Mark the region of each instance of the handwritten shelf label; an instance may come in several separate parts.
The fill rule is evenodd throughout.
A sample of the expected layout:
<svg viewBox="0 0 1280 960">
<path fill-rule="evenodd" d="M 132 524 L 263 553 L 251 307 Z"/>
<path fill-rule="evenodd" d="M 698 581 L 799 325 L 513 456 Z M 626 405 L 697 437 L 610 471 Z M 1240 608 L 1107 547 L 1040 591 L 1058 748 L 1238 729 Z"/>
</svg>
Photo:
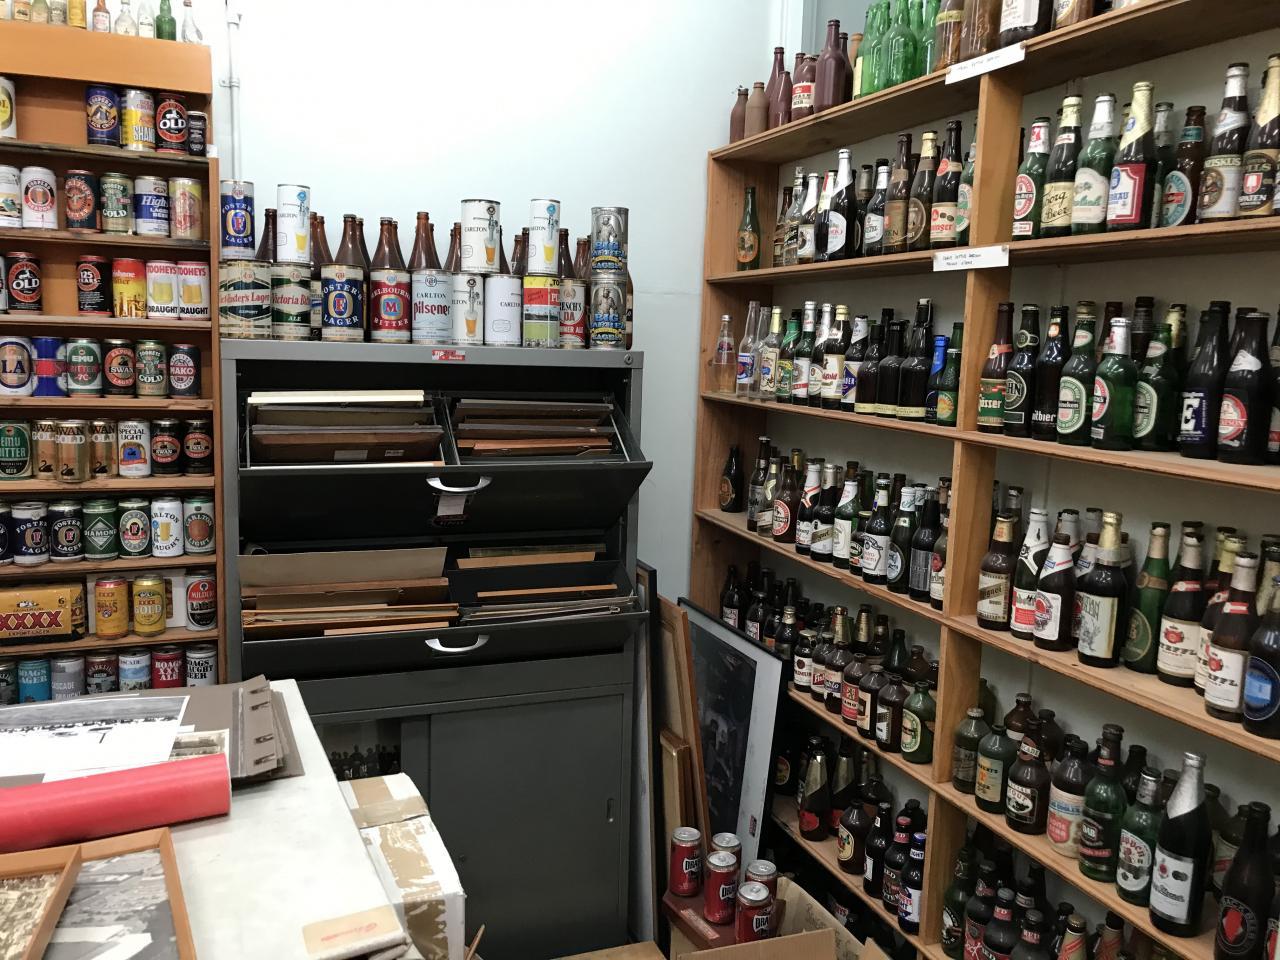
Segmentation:
<svg viewBox="0 0 1280 960">
<path fill-rule="evenodd" d="M 948 68 L 945 83 L 950 84 L 961 82 L 1023 61 L 1025 57 L 1025 46 L 1021 42 L 1012 46 L 1002 48 L 954 65 Z"/>
<path fill-rule="evenodd" d="M 933 255 L 933 271 L 938 272 L 1007 267 L 1009 262 L 1009 249 L 1008 244 L 974 248 L 958 248 L 935 251 Z"/>
</svg>

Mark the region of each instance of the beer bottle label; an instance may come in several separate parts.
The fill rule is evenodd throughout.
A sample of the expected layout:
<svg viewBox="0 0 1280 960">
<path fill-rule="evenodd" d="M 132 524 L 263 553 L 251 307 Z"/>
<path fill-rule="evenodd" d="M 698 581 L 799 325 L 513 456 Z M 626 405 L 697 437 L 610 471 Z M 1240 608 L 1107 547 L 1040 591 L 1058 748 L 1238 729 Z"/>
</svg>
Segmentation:
<svg viewBox="0 0 1280 960">
<path fill-rule="evenodd" d="M 862 362 L 845 359 L 843 366 L 843 374 L 841 386 L 841 406 L 851 407 L 854 405 L 858 375 Z"/>
<path fill-rule="evenodd" d="M 1217 435 L 1219 446 L 1234 449 L 1244 448 L 1250 444 L 1247 398 L 1240 396 L 1233 392 L 1224 392 L 1220 404 Z"/>
<path fill-rule="evenodd" d="M 1017 782 L 1011 779 L 1007 785 L 1005 811 L 1007 819 L 1031 825 L 1036 819 L 1037 806 L 1040 801 L 1039 791 L 1032 787 Z"/>
<path fill-rule="evenodd" d="M 1034 603 L 1034 624 L 1033 633 L 1035 637 L 1048 641 L 1055 641 L 1059 639 L 1063 599 L 1060 595 L 1041 590 L 1036 592 Z"/>
<path fill-rule="evenodd" d="M 834 210 L 828 212 L 828 225 L 826 254 L 828 259 L 842 259 L 845 255 L 845 246 L 847 235 L 847 222 L 845 216 Z"/>
<path fill-rule="evenodd" d="M 742 352 L 737 354 L 736 373 L 736 382 L 741 385 L 749 386 L 753 379 L 755 363 L 754 364 L 755 357 L 753 353 L 749 352 Z"/>
<path fill-rule="evenodd" d="M 857 726 L 859 715 L 859 691 L 856 685 L 846 682 L 841 685 L 841 717 L 852 724 Z"/>
<path fill-rule="evenodd" d="M 1205 681 L 1204 696 L 1206 702 L 1224 710 L 1233 711 L 1240 711 L 1247 657 L 1247 652 L 1223 647 L 1211 643 L 1209 654 L 1209 671 Z"/>
<path fill-rule="evenodd" d="M 1025 589 L 1015 588 L 1014 593 L 1012 619 L 1011 627 L 1025 635 L 1033 635 L 1036 622 L 1037 593 L 1035 589 Z"/>
<path fill-rule="evenodd" d="M 983 942 L 986 925 L 966 917 L 964 937 L 964 960 L 982 960 L 984 955 Z"/>
<path fill-rule="evenodd" d="M 777 365 L 775 397 L 780 402 L 786 402 L 786 398 L 791 397 L 793 392 L 794 362 L 780 356 Z"/>
<path fill-rule="evenodd" d="M 930 212 L 930 242 L 934 245 L 942 243 L 953 243 L 957 240 L 958 218 L 958 204 L 954 202 L 939 202 L 932 205 Z"/>
<path fill-rule="evenodd" d="M 1002 760 L 979 754 L 977 762 L 977 771 L 975 787 L 975 795 L 979 798 L 990 803 L 997 804 L 1002 801 L 1002 783 L 1004 772 Z"/>
<path fill-rule="evenodd" d="M 890 741 L 892 710 L 881 702 L 877 702 L 875 725 L 875 736 L 878 743 L 887 745 Z"/>
<path fill-rule="evenodd" d="M 858 690 L 858 728 L 861 733 L 868 736 L 872 733 L 871 703 L 871 693 L 863 690 Z M 870 857 L 867 862 L 870 863 Z"/>
<path fill-rule="evenodd" d="M 887 577 L 889 568 L 889 537 L 871 534 L 865 534 L 862 539 L 861 568 L 865 576 Z"/>
<path fill-rule="evenodd" d="M 842 376 L 844 365 L 843 353 L 826 353 L 823 359 L 822 376 L 820 393 L 823 400 L 833 400 L 837 401 L 841 399 Z"/>
<path fill-rule="evenodd" d="M 855 846 L 852 836 L 842 823 L 838 829 L 837 835 L 838 845 L 838 860 L 844 864 L 852 860 Z"/>
<path fill-rule="evenodd" d="M 909 590 L 913 593 L 927 594 L 929 587 L 930 568 L 932 555 L 931 551 L 919 549 L 913 547 L 910 552 L 910 559 L 908 579 Z"/>
<path fill-rule="evenodd" d="M 800 223 L 799 228 L 797 246 L 797 259 L 801 261 L 813 261 L 815 254 L 815 225 L 811 223 Z"/>
<path fill-rule="evenodd" d="M 1153 641 L 1153 630 L 1152 625 L 1139 607 L 1135 606 L 1132 610 L 1129 621 L 1127 639 L 1122 650 L 1122 656 L 1127 664 L 1134 664 L 1140 662 L 1147 654 Z"/>
<path fill-rule="evenodd" d="M 1280 454 L 1280 406 L 1274 406 L 1270 416 L 1270 421 L 1267 442 L 1267 451 L 1273 455 Z"/>
<path fill-rule="evenodd" d="M 821 663 L 814 662 L 811 667 L 811 673 L 810 690 L 811 694 L 816 694 L 817 698 L 821 699 L 825 698 L 826 688 L 826 672 L 824 667 Z"/>
<path fill-rule="evenodd" d="M 1266 721 L 1272 719 L 1280 709 L 1280 675 L 1272 664 L 1257 656 L 1252 656 L 1249 661 L 1245 681 L 1243 696 L 1244 717 L 1251 721 Z"/>
<path fill-rule="evenodd" d="M 905 754 L 914 752 L 921 747 L 923 725 L 920 719 L 914 712 L 904 709 L 902 719 L 901 752 Z"/>
<path fill-rule="evenodd" d="M 1082 862 L 1087 862 L 1104 867 L 1116 853 L 1108 842 L 1107 834 L 1109 826 L 1115 818 L 1112 814 L 1091 809 L 1086 807 L 1083 812 L 1080 825 L 1080 836 L 1079 855 Z"/>
<path fill-rule="evenodd" d="M 1161 619 L 1158 638 L 1157 669 L 1160 674 L 1185 679 L 1195 677 L 1200 628 L 1198 622 L 1178 619 L 1165 616 Z"/>
<path fill-rule="evenodd" d="M 761 638 L 760 622 L 756 621 L 748 620 L 745 627 L 745 632 L 751 640 L 759 641 Z"/>
<path fill-rule="evenodd" d="M 884 228 L 884 239 L 883 243 L 887 252 L 889 248 L 901 248 L 907 241 L 907 204 L 905 200 L 886 201 Z"/>
<path fill-rule="evenodd" d="M 1239 847 L 1219 834 L 1214 845 L 1210 884 L 1211 888 L 1216 891 L 1221 891 L 1226 873 L 1235 857 Z"/>
<path fill-rule="evenodd" d="M 1077 592 L 1077 609 L 1078 629 L 1076 633 L 1078 641 L 1078 651 L 1081 655 L 1107 659 L 1115 655 L 1116 633 L 1119 599 Z"/>
<path fill-rule="evenodd" d="M 1039 0 L 1002 0 L 1000 23 L 999 31 L 1013 30 L 1034 27 L 1038 18 Z"/>
<path fill-rule="evenodd" d="M 1084 795 L 1070 794 L 1051 784 L 1049 796 L 1046 826 L 1046 836 L 1058 852 L 1072 858 L 1078 855 L 1084 806 Z"/>
<path fill-rule="evenodd" d="M 1238 212 L 1240 216 L 1269 216 L 1274 212 L 1277 160 L 1280 156 L 1280 149 L 1253 149 L 1244 154 L 1242 164 L 1242 181 Z"/>
<path fill-rule="evenodd" d="M 1211 156 L 1204 161 L 1199 200 L 1199 217 L 1200 221 L 1231 219 L 1237 215 L 1243 175 L 1241 155 L 1228 154 Z"/>
<path fill-rule="evenodd" d="M 977 752 L 956 744 L 953 748 L 953 783 L 960 784 L 973 785 L 976 777 L 978 757 Z"/>
<path fill-rule="evenodd" d="M 852 535 L 852 520 L 836 518 L 834 523 L 833 540 L 833 551 L 835 558 L 845 560 L 849 558 Z"/>
<path fill-rule="evenodd" d="M 939 554 L 935 553 L 931 556 L 930 565 L 930 581 L 929 592 L 931 601 L 939 603 L 943 601 L 945 586 L 945 564 Z"/>
<path fill-rule="evenodd" d="M 1164 185 L 1162 203 L 1161 225 L 1165 227 L 1178 226 L 1191 223 L 1194 218 L 1195 197 L 1193 185 L 1185 173 L 1179 170 L 1171 170 L 1166 177 Z"/>
<path fill-rule="evenodd" d="M 957 392 L 948 390 L 939 390 L 937 396 L 936 413 L 938 425 L 951 426 L 956 425 L 957 403 Z"/>
<path fill-rule="evenodd" d="M 1013 238 L 1030 238 L 1036 235 L 1038 224 L 1033 214 L 1036 207 L 1039 190 L 1035 179 L 1029 174 L 1019 172 L 1015 181 Z"/>
<path fill-rule="evenodd" d="M 1172 853 L 1157 844 L 1152 872 L 1149 906 L 1152 913 L 1174 923 L 1185 924 L 1191 922 L 1193 908 L 1197 914 L 1201 906 L 1198 902 L 1193 904 L 1193 880 L 1196 873 L 1195 860 Z"/>
<path fill-rule="evenodd" d="M 1022 374 L 1016 371 L 1011 370 L 1007 373 L 1003 405 L 1002 416 L 1003 423 L 1009 425 L 1020 425 L 1026 422 L 1026 402 L 1028 398 L 1027 384 Z"/>
<path fill-rule="evenodd" d="M 1099 225 L 1107 221 L 1110 184 L 1106 175 L 1090 168 L 1078 169 L 1074 185 L 1074 197 L 1071 218 L 1072 225 Z"/>
<path fill-rule="evenodd" d="M 1110 405 L 1110 389 L 1106 380 L 1100 377 L 1095 377 L 1091 403 L 1091 417 L 1093 424 L 1090 431 L 1092 439 L 1097 440 L 1104 439 L 1107 434 L 1109 425 L 1105 418 Z"/>
<path fill-rule="evenodd" d="M 903 884 L 899 886 L 898 909 L 898 915 L 900 924 L 904 922 L 909 923 L 919 924 L 921 915 L 921 898 L 922 891 L 915 890 Z"/>
<path fill-rule="evenodd" d="M 864 230 L 864 248 L 876 244 L 880 244 L 884 237 L 885 220 L 882 214 L 868 212 L 865 217 Z"/>
<path fill-rule="evenodd" d="M 811 521 L 801 520 L 796 523 L 796 541 L 797 546 L 808 546 L 811 544 L 813 527 Z"/>
<path fill-rule="evenodd" d="M 842 676 L 839 672 L 831 671 L 824 671 L 824 692 L 826 698 L 837 701 L 841 699 L 842 681 Z"/>
<path fill-rule="evenodd" d="M 1112 171 L 1110 180 L 1106 216 L 1106 222 L 1110 225 L 1137 225 L 1142 221 L 1143 199 L 1147 178 L 1152 173 L 1151 164 L 1144 162 L 1135 163 L 1117 163 Z"/>
<path fill-rule="evenodd" d="M 972 205 L 972 184 L 962 182 L 959 187 L 956 214 L 956 226 L 957 234 L 966 234 L 970 226 L 970 212 Z"/>
<path fill-rule="evenodd" d="M 1141 438 L 1150 434 L 1156 422 L 1158 405 L 1158 395 L 1152 386 L 1146 381 L 1139 381 L 1135 389 L 1134 412 L 1134 438 Z"/>
<path fill-rule="evenodd" d="M 980 381 L 980 389 L 977 421 L 979 426 L 1003 427 L 1005 399 L 1007 380 L 983 377 Z M 939 413 L 939 420 L 943 419 Z"/>
<path fill-rule="evenodd" d="M 901 580 L 904 572 L 905 560 L 902 550 L 896 542 L 890 542 L 888 548 L 887 575 L 888 580 L 895 583 Z"/>
<path fill-rule="evenodd" d="M 793 85 L 792 96 L 792 111 L 812 108 L 814 99 L 814 92 L 815 82 L 799 82 Z"/>
<path fill-rule="evenodd" d="M 790 506 L 785 500 L 775 499 L 773 507 L 773 524 L 772 533 L 775 538 L 780 538 L 785 535 L 792 523 L 792 516 Z"/>
<path fill-rule="evenodd" d="M 811 555 L 825 559 L 832 557 L 833 545 L 832 541 L 833 527 L 815 520 L 812 525 L 810 544 Z"/>
<path fill-rule="evenodd" d="M 930 229 L 930 219 L 931 213 L 922 200 L 913 196 L 908 203 L 908 242 L 913 245 L 919 242 L 924 238 L 926 230 Z"/>
<path fill-rule="evenodd" d="M 792 400 L 807 400 L 809 384 L 811 373 L 811 361 L 808 356 L 802 357 L 797 356 L 793 362 L 792 387 Z"/>
<path fill-rule="evenodd" d="M 1129 893 L 1138 894 L 1144 891 L 1150 882 L 1153 852 L 1150 846 L 1138 835 L 1126 829 L 1121 831 L 1116 874 L 1116 884 L 1118 888 Z"/>
<path fill-rule="evenodd" d="M 778 352 L 776 347 L 759 351 L 759 386 L 761 393 L 768 397 L 776 394 Z"/>
<path fill-rule="evenodd" d="M 1069 228 L 1072 220 L 1072 209 L 1075 192 L 1074 181 L 1059 181 L 1047 185 L 1044 191 L 1041 218 L 1042 228 Z"/>
<path fill-rule="evenodd" d="M 1263 922 L 1252 906 L 1240 899 L 1224 895 L 1220 900 L 1219 917 L 1215 939 L 1215 956 L 1234 958 L 1256 957 L 1262 955 L 1261 946 L 1263 938 Z M 1276 950 L 1275 943 L 1271 940 L 1271 950 Z"/>
<path fill-rule="evenodd" d="M 747 230 L 739 230 L 737 240 L 736 251 L 738 264 L 742 267 L 749 265 L 756 261 L 759 255 L 759 236 L 755 231 Z"/>
<path fill-rule="evenodd" d="M 796 687 L 806 691 L 810 688 L 812 680 L 812 663 L 809 658 L 796 655 L 793 661 L 793 681 Z"/>
<path fill-rule="evenodd" d="M 981 620 L 1007 624 L 1009 617 L 1010 593 L 1010 574 L 980 571 L 978 588 L 977 615 Z"/>
<path fill-rule="evenodd" d="M 1091 411 L 1091 394 L 1087 392 L 1084 384 L 1074 377 L 1062 376 L 1059 387 L 1058 418 L 1057 428 L 1059 436 L 1074 434 L 1083 427 Z"/>
<path fill-rule="evenodd" d="M 1180 443 L 1203 444 L 1210 440 L 1210 420 L 1208 407 L 1209 397 L 1205 391 L 1193 388 L 1182 391 L 1182 409 L 1178 439 Z"/>
<path fill-rule="evenodd" d="M 822 395 L 822 389 L 824 373 L 824 365 L 821 363 L 814 363 L 811 361 L 809 365 L 809 371 L 806 395 L 808 397 L 817 398 Z"/>
<path fill-rule="evenodd" d="M 1201 625 L 1199 629 L 1199 641 L 1197 647 L 1196 667 L 1194 677 L 1194 684 L 1198 690 L 1203 691 L 1205 687 L 1209 673 L 1209 654 L 1213 634 L 1212 630 Z M 1210 600 L 1210 607 L 1216 601 Z"/>
</svg>

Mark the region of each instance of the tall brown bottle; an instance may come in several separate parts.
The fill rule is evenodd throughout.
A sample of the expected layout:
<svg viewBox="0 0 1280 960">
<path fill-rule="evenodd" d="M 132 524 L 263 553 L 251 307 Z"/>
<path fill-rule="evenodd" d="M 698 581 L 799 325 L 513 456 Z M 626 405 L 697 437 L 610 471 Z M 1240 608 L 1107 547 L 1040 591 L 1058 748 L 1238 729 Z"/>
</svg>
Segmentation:
<svg viewBox="0 0 1280 960">
<path fill-rule="evenodd" d="M 502 275 L 508 275 L 511 273 L 510 268 L 505 251 L 505 247 L 502 227 L 499 223 L 498 230 L 498 273 Z"/>
<path fill-rule="evenodd" d="M 367 341 L 370 331 L 371 301 L 371 260 L 366 241 L 363 217 L 356 216 L 356 236 L 364 274 L 364 284 L 362 298 L 362 324 L 364 328 Z"/>
<path fill-rule="evenodd" d="M 771 106 L 774 102 L 785 71 L 784 54 L 784 48 L 779 46 L 774 48 L 772 66 L 767 84 L 764 89 L 766 102 Z M 775 124 L 771 112 L 768 117 L 768 128 L 772 128 Z M 790 98 L 788 93 L 787 103 L 790 104 Z"/>
<path fill-rule="evenodd" d="M 408 267 L 410 273 L 424 269 L 440 269 L 440 264 L 434 241 L 434 229 L 427 212 L 419 211 L 416 218 L 415 236 Z"/>
<path fill-rule="evenodd" d="M 907 252 L 908 205 L 911 179 L 909 159 L 911 151 L 911 134 L 899 134 L 897 156 L 890 173 L 890 180 L 885 201 L 883 253 L 887 254 Z"/>
<path fill-rule="evenodd" d="M 528 229 L 524 228 L 514 241 L 511 259 L 511 268 L 513 273 L 518 276 L 524 276 L 527 268 Z"/>
<path fill-rule="evenodd" d="M 275 208 L 266 208 L 264 215 L 264 221 L 260 241 L 255 258 L 260 261 L 275 262 L 276 237 L 277 229 L 277 212 Z"/>
<path fill-rule="evenodd" d="M 370 268 L 370 337 L 373 342 L 408 343 L 411 338 L 411 319 L 410 308 L 411 284 L 399 244 L 397 223 L 394 219 L 383 217 L 380 221 L 379 239 Z"/>
<path fill-rule="evenodd" d="M 790 72 L 783 70 L 778 84 L 769 100 L 769 110 L 768 125 L 770 129 L 785 125 L 791 121 L 792 99 L 792 80 Z"/>
<path fill-rule="evenodd" d="M 582 299 L 576 299 L 574 264 L 569 244 L 569 230 L 561 227 L 558 232 L 557 275 L 559 280 L 560 302 L 559 344 L 560 348 L 579 349 L 586 348 L 585 289 L 582 289 Z"/>
<path fill-rule="evenodd" d="M 360 255 L 355 214 L 346 214 L 343 218 L 343 230 L 338 249 L 332 259 L 332 267 L 322 267 L 322 283 L 330 288 L 322 305 L 322 340 L 333 342 L 360 342 L 367 339 L 367 332 L 364 326 L 363 302 L 366 276 Z M 334 292 L 341 292 L 343 296 L 335 296 Z"/>
<path fill-rule="evenodd" d="M 730 114 L 729 131 L 729 142 L 733 143 L 743 139 L 745 130 L 748 93 L 745 87 L 738 87 L 736 98 Z"/>
<path fill-rule="evenodd" d="M 461 226 L 460 222 L 455 222 L 451 228 L 450 239 L 450 245 L 446 260 L 444 269 L 451 273 L 459 273 L 461 268 L 460 251 L 460 242 Z"/>
<path fill-rule="evenodd" d="M 815 64 L 812 113 L 819 113 L 843 102 L 847 71 L 844 51 L 840 41 L 840 22 L 837 18 L 828 21 L 825 45 Z"/>
<path fill-rule="evenodd" d="M 745 113 L 743 137 L 751 137 L 764 132 L 769 128 L 769 100 L 765 93 L 764 83 L 755 82 L 745 104 Z"/>
<path fill-rule="evenodd" d="M 310 320 L 312 341 L 321 339 L 323 303 L 321 270 L 323 264 L 333 263 L 333 259 L 327 240 L 324 217 L 312 211 L 311 215 L 311 247 L 313 260 L 310 285 L 311 299 L 311 307 Z"/>
</svg>

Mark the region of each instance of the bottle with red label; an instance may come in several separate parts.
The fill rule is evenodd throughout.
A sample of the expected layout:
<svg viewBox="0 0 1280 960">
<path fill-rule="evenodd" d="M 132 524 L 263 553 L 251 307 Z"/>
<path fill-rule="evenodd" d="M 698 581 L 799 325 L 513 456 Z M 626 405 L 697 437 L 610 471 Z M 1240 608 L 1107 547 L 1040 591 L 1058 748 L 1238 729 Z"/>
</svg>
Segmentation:
<svg viewBox="0 0 1280 960">
<path fill-rule="evenodd" d="M 378 342 L 409 343 L 411 336 L 411 321 L 410 308 L 411 280 L 399 246 L 396 221 L 390 218 L 381 218 L 378 244 L 370 264 L 370 321 L 371 341 Z"/>
<path fill-rule="evenodd" d="M 799 796 L 799 825 L 801 834 L 805 839 L 815 841 L 825 840 L 828 835 L 828 819 L 831 803 L 829 763 L 823 738 L 815 735 L 808 739 L 807 756 Z"/>
<path fill-rule="evenodd" d="M 1162 609 L 1157 639 L 1159 646 L 1156 663 L 1157 676 L 1164 682 L 1179 686 L 1193 686 L 1199 638 L 1199 624 L 1204 615 L 1208 598 L 1203 583 L 1201 535 L 1193 532 L 1184 532 L 1177 567 L 1173 573 L 1171 587 Z"/>
<path fill-rule="evenodd" d="M 995 888 L 997 869 L 996 863 L 985 859 L 979 866 L 977 879 L 974 891 L 966 903 L 964 914 L 963 960 L 981 960 L 983 953 L 983 941 L 986 929 L 993 916 L 996 892 Z"/>
<path fill-rule="evenodd" d="M 1223 881 L 1215 939 L 1214 960 L 1254 960 L 1258 958 L 1275 956 L 1275 929 L 1268 932 L 1266 918 L 1273 899 L 1280 900 L 1275 893 L 1275 878 L 1266 841 L 1270 819 L 1270 809 L 1267 804 L 1255 801 L 1249 804 L 1246 813 L 1243 841 Z"/>
<path fill-rule="evenodd" d="M 991 919 L 986 925 L 982 942 L 984 960 L 1009 960 L 1013 951 L 1019 940 L 1019 932 L 1014 920 L 1015 892 L 1007 887 L 1001 887 L 997 893 Z"/>
<path fill-rule="evenodd" d="M 1150 224 L 1156 189 L 1156 167 L 1158 159 L 1155 140 L 1152 99 L 1153 84 L 1141 80 L 1134 85 L 1130 111 L 1125 123 L 1111 175 L 1107 208 L 1107 228 L 1109 232 L 1147 228 Z"/>
<path fill-rule="evenodd" d="M 1011 236 L 1014 240 L 1039 239 L 1042 216 L 1043 192 L 1049 163 L 1050 145 L 1050 117 L 1038 117 L 1034 120 L 1026 153 L 1015 178 L 1014 195 L 1014 217 Z"/>
<path fill-rule="evenodd" d="M 1209 643 L 1208 670 L 1204 688 L 1205 708 L 1209 715 L 1221 719 L 1239 722 L 1242 718 L 1243 696 L 1250 641 L 1259 621 L 1256 609 L 1258 554 L 1249 552 L 1242 552 L 1237 554 L 1229 593 L 1214 626 Z"/>
<path fill-rule="evenodd" d="M 1218 421 L 1218 459 L 1225 462 L 1255 464 L 1264 463 L 1272 417 L 1272 387 L 1266 336 L 1270 315 L 1264 312 L 1250 311 L 1237 320 L 1238 328 L 1232 342 L 1235 351 L 1224 383 Z"/>
</svg>

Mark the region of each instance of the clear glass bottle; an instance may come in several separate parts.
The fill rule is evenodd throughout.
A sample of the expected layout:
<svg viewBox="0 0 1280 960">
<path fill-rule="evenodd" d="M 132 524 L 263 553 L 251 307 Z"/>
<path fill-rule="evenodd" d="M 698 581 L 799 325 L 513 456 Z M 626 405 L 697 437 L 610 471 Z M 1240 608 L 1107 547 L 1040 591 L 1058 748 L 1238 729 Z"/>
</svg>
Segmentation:
<svg viewBox="0 0 1280 960">
<path fill-rule="evenodd" d="M 139 36 L 139 25 L 131 13 L 129 0 L 120 0 L 120 11 L 115 20 L 113 32 L 122 35 Z"/>
<path fill-rule="evenodd" d="M 149 0 L 140 0 L 137 17 L 138 36 L 146 38 L 155 38 L 156 32 L 155 12 Z"/>
<path fill-rule="evenodd" d="M 203 35 L 195 19 L 193 8 L 193 0 L 184 0 L 184 10 L 181 28 L 181 42 L 203 43 Z"/>
</svg>

